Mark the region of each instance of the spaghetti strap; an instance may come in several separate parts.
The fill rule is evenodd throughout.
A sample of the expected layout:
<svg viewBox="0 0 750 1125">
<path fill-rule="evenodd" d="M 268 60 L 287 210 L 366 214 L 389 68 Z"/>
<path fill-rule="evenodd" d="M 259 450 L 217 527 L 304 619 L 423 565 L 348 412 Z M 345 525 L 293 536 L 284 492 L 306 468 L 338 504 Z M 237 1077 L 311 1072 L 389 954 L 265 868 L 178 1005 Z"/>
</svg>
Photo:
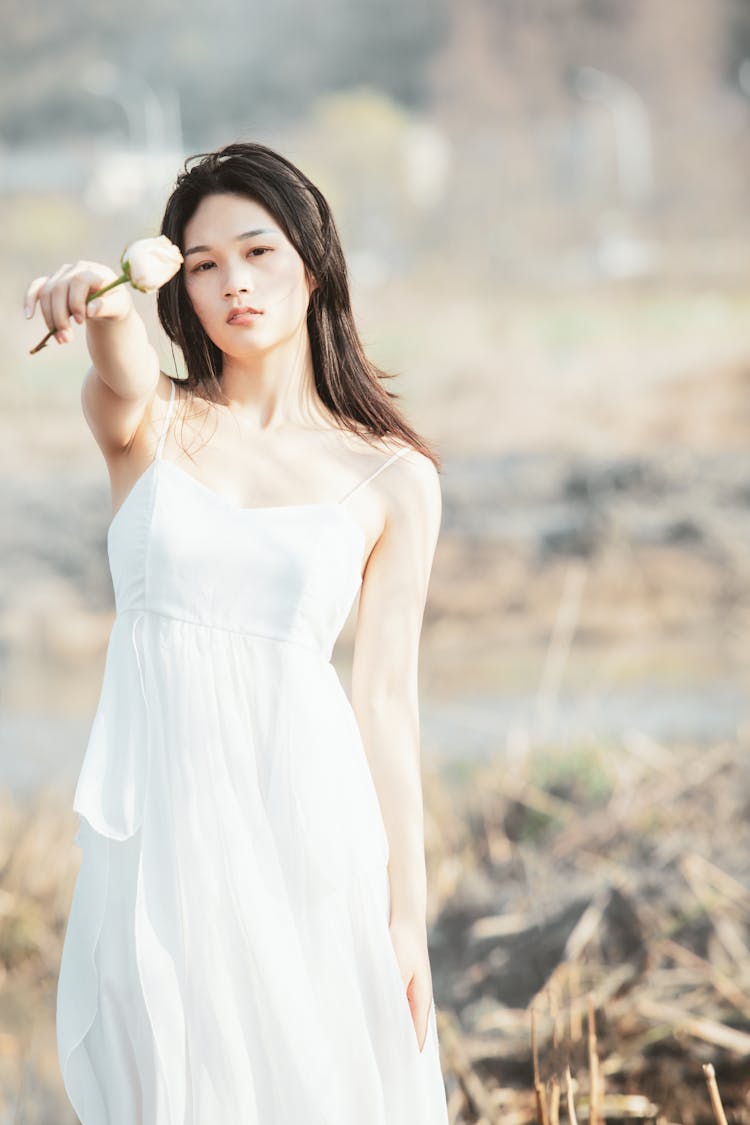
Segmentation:
<svg viewBox="0 0 750 1125">
<path fill-rule="evenodd" d="M 175 393 L 175 382 L 170 377 L 170 383 L 171 387 L 168 408 L 163 423 L 158 442 L 155 456 L 155 460 L 160 460 L 173 408 Z"/>
<path fill-rule="evenodd" d="M 380 473 L 390 466 L 395 460 L 407 453 L 412 451 L 412 447 L 407 445 L 394 453 L 382 464 L 373 472 L 348 491 L 338 503 L 342 504 L 357 491 L 376 477 Z"/>
</svg>

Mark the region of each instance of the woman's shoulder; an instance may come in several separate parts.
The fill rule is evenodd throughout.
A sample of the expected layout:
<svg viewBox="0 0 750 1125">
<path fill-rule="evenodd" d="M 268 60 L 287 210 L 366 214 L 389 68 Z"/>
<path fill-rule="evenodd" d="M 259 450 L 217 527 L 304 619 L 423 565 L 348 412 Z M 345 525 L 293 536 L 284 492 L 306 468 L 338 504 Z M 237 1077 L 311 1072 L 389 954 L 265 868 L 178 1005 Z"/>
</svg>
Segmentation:
<svg viewBox="0 0 750 1125">
<path fill-rule="evenodd" d="M 343 427 L 338 427 L 337 431 L 345 448 L 355 454 L 359 454 L 363 461 L 370 460 L 376 462 L 395 455 L 401 460 L 411 454 L 416 458 L 430 459 L 425 457 L 418 448 L 400 435 L 393 433 L 379 435 L 369 431 L 360 431 L 356 433 Z"/>
<path fill-rule="evenodd" d="M 388 462 L 393 462 L 393 470 L 397 472 L 401 466 L 412 478 L 415 474 L 424 478 L 432 478 L 438 476 L 438 469 L 433 459 L 417 445 L 398 435 L 391 435 L 378 441 L 375 457 L 379 460 L 386 458 Z"/>
<path fill-rule="evenodd" d="M 338 436 L 342 443 L 345 454 L 364 476 L 388 465 L 387 478 L 398 487 L 399 482 L 417 479 L 423 480 L 429 488 L 439 475 L 435 461 L 417 445 L 398 433 L 391 433 L 378 435 L 371 432 L 354 432 L 342 428 Z"/>
<path fill-rule="evenodd" d="M 441 487 L 438 469 L 433 459 L 411 442 L 400 435 L 390 434 L 361 440 L 361 452 L 357 454 L 358 474 L 364 482 L 376 477 L 395 506 L 403 505 L 407 510 L 417 504 L 440 502 Z"/>
</svg>

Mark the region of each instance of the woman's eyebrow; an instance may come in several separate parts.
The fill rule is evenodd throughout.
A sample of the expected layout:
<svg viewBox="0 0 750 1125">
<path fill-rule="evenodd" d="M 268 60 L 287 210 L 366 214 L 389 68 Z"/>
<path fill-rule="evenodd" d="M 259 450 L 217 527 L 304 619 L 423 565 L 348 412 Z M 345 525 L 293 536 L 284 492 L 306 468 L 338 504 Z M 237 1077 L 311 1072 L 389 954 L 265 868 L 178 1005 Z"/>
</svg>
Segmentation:
<svg viewBox="0 0 750 1125">
<path fill-rule="evenodd" d="M 257 229 L 245 232 L 235 237 L 235 241 L 240 241 L 254 237 L 261 234 L 270 233 L 279 233 L 275 228 L 257 228 Z M 185 252 L 183 256 L 185 259 L 192 254 L 203 252 L 209 252 L 211 248 L 205 245 L 196 245 Z"/>
</svg>

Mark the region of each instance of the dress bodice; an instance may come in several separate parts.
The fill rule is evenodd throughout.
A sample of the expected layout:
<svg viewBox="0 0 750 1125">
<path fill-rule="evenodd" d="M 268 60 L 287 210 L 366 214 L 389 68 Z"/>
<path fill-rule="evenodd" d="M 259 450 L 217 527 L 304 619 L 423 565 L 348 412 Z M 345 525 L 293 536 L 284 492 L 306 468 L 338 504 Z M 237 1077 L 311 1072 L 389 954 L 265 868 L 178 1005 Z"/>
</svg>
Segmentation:
<svg viewBox="0 0 750 1125">
<path fill-rule="evenodd" d="M 174 403 L 174 381 L 154 460 L 138 479 L 116 513 L 108 529 L 107 546 L 117 613 L 145 610 L 197 624 L 271 638 L 308 647 L 328 659 L 360 586 L 365 538 L 363 530 L 344 504 L 344 500 L 411 448 L 403 446 L 340 501 L 245 509 L 227 500 L 161 455 Z"/>
</svg>

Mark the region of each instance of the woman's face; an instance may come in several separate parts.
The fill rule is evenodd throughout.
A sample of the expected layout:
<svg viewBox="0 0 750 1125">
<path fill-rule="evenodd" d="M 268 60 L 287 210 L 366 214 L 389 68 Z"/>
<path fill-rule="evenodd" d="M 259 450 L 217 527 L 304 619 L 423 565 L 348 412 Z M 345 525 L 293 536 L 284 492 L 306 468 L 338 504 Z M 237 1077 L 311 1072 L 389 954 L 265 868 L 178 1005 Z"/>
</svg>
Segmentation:
<svg viewBox="0 0 750 1125">
<path fill-rule="evenodd" d="M 305 322 L 311 289 L 307 283 L 303 261 L 272 216 L 258 203 L 242 195 L 223 193 L 205 197 L 186 226 L 184 234 L 183 270 L 187 294 L 207 335 L 223 353 L 238 357 L 270 348 L 296 335 Z M 258 315 L 249 315 L 233 324 L 226 320 L 233 309 L 245 306 L 258 310 Z"/>
</svg>

